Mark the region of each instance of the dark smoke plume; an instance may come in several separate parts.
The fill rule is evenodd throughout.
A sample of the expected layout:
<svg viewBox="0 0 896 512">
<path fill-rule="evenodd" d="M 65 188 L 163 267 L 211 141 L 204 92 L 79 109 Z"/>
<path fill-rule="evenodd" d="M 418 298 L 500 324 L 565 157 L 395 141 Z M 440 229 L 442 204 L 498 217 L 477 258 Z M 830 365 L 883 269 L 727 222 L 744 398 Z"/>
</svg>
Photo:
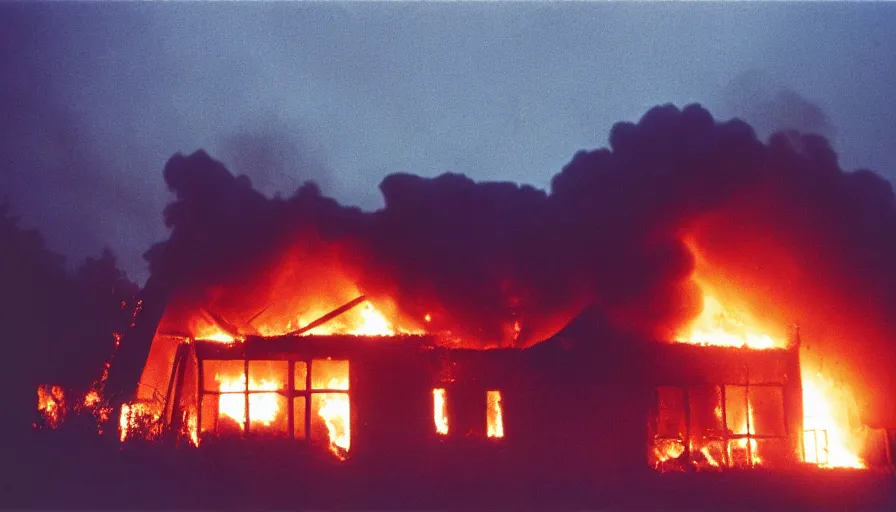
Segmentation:
<svg viewBox="0 0 896 512">
<path fill-rule="evenodd" d="M 550 193 L 509 183 L 477 183 L 462 175 L 446 174 L 432 179 L 405 174 L 387 176 L 380 185 L 386 207 L 372 214 L 339 205 L 308 183 L 287 199 L 268 199 L 254 191 L 247 178 L 234 176 L 204 153 L 172 157 L 165 169 L 165 180 L 178 199 L 165 211 L 172 236 L 147 253 L 153 278 L 192 293 L 189 301 L 211 305 L 239 325 L 269 303 L 293 312 L 307 307 L 308 295 L 325 296 L 334 308 L 357 291 L 391 304 L 399 315 L 416 320 L 431 312 L 434 328 L 451 331 L 473 346 L 528 346 L 554 334 L 587 307 L 608 319 L 616 329 L 648 338 L 669 339 L 700 311 L 702 293 L 691 277 L 696 272 L 725 301 L 741 302 L 782 336 L 797 322 L 812 350 L 833 365 L 836 360 L 869 397 L 881 396 L 874 390 L 893 389 L 896 324 L 890 312 L 896 310 L 896 213 L 891 185 L 871 171 L 843 172 L 829 143 L 821 136 L 782 132 L 763 145 L 750 126 L 740 121 L 718 122 L 699 105 L 682 108 L 664 106 L 651 109 L 639 122 L 614 125 L 607 149 L 579 153 L 553 178 Z M 868 403 L 865 411 L 883 411 L 882 403 Z"/>
</svg>

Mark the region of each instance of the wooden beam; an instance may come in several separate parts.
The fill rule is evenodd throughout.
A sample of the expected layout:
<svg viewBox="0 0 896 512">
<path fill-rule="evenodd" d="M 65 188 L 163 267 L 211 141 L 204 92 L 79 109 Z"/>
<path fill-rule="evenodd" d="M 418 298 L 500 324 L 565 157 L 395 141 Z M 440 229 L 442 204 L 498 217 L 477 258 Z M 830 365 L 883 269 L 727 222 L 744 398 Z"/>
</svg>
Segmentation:
<svg viewBox="0 0 896 512">
<path fill-rule="evenodd" d="M 288 335 L 295 336 L 300 335 L 305 332 L 309 331 L 337 317 L 359 305 L 366 300 L 366 296 L 362 295 L 355 299 L 335 309 L 313 321 L 303 327 L 289 333 Z"/>
</svg>

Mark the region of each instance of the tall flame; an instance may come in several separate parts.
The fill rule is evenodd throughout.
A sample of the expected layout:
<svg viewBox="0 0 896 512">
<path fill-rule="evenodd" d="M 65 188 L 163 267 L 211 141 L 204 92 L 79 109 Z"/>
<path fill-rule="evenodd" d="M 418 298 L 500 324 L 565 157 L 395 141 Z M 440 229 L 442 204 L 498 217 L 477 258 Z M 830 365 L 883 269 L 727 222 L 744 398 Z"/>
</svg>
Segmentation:
<svg viewBox="0 0 896 512">
<path fill-rule="evenodd" d="M 848 428 L 849 422 L 845 396 L 831 381 L 818 372 L 814 374 L 803 370 L 804 422 L 804 450 L 807 462 L 827 467 L 865 468 L 865 464 L 849 446 L 854 442 L 850 437 Z"/>
<path fill-rule="evenodd" d="M 492 438 L 504 438 L 503 416 L 501 391 L 487 391 L 487 437 Z"/>
<path fill-rule="evenodd" d="M 348 394 L 332 393 L 323 396 L 318 414 L 324 421 L 328 430 L 330 451 L 343 459 L 350 447 L 350 406 Z M 348 389 L 348 378 L 332 378 L 327 385 L 328 389 Z"/>
<path fill-rule="evenodd" d="M 756 349 L 767 349 L 774 348 L 780 345 L 768 335 L 761 332 L 753 326 L 746 323 L 739 317 L 726 310 L 718 300 L 712 296 L 704 295 L 703 300 L 703 309 L 701 313 L 687 329 L 677 337 L 675 341 L 710 346 L 745 347 Z"/>
<path fill-rule="evenodd" d="M 52 429 L 56 429 L 64 419 L 65 409 L 64 400 L 64 390 L 59 386 L 40 385 L 37 390 L 38 400 L 38 408 L 48 427 Z"/>
</svg>

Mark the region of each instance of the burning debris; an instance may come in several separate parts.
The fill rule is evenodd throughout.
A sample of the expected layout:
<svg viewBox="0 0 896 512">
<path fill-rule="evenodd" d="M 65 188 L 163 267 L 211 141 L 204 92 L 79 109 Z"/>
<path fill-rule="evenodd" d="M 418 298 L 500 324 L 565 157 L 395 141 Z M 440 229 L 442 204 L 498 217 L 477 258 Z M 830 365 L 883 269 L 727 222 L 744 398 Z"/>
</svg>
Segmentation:
<svg viewBox="0 0 896 512">
<path fill-rule="evenodd" d="M 64 420 L 66 411 L 64 393 L 63 389 L 59 386 L 40 385 L 37 390 L 38 404 L 38 410 L 46 426 L 51 429 L 56 429 Z M 34 427 L 39 428 L 38 423 Z"/>
</svg>

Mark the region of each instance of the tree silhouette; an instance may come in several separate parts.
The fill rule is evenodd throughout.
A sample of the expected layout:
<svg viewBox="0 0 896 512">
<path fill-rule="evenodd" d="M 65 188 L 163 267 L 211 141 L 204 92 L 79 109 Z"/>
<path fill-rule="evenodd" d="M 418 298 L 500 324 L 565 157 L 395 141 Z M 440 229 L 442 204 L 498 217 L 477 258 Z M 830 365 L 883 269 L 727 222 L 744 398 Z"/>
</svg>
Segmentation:
<svg viewBox="0 0 896 512">
<path fill-rule="evenodd" d="M 7 421 L 0 423 L 13 434 L 24 434 L 35 417 L 36 389 L 40 384 L 57 384 L 77 392 L 84 392 L 102 376 L 104 365 L 116 344 L 115 332 L 123 332 L 129 324 L 134 305 L 133 300 L 137 288 L 117 267 L 115 256 L 108 248 L 97 258 L 88 258 L 73 276 L 66 272 L 64 258 L 47 247 L 43 238 L 36 230 L 23 228 L 6 201 L 0 205 L 0 336 L 0 346 L 5 352 L 3 373 L 8 378 L 11 400 L 5 412 Z"/>
</svg>

